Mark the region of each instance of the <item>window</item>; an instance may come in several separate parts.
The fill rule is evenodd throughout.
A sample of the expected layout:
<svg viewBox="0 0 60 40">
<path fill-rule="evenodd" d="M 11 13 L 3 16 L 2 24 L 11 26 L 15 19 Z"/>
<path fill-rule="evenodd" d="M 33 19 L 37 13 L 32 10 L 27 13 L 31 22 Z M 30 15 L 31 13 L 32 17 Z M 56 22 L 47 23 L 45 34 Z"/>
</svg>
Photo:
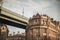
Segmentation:
<svg viewBox="0 0 60 40">
<path fill-rule="evenodd" d="M 37 20 L 34 20 L 34 24 L 39 24 L 39 19 L 35 19 Z"/>
<path fill-rule="evenodd" d="M 37 24 L 41 23 L 40 22 L 38 18 L 37 20 Z"/>
<path fill-rule="evenodd" d="M 47 21 L 44 21 L 44 25 L 48 24 L 47 23 Z"/>
<path fill-rule="evenodd" d="M 47 21 L 43 20 L 41 22 L 42 25 L 46 25 L 47 23 Z"/>
<path fill-rule="evenodd" d="M 36 24 L 36 20 L 34 20 L 34 24 Z"/>
<path fill-rule="evenodd" d="M 42 19 L 41 24 L 43 24 L 44 20 L 43 21 Z"/>
</svg>

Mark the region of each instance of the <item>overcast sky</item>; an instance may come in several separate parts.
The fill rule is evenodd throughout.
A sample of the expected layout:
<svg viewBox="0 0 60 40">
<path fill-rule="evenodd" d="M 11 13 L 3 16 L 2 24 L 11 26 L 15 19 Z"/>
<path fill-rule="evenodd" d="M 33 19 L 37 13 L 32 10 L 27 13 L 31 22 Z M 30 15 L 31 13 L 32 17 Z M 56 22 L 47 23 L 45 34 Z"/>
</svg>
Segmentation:
<svg viewBox="0 0 60 40">
<path fill-rule="evenodd" d="M 4 0 L 3 3 L 3 7 L 4 7 L 10 10 L 19 14 L 23 15 L 23 10 L 24 12 L 24 16 L 28 17 L 28 18 L 32 16 L 32 15 L 37 13 L 37 12 L 41 14 L 46 14 L 51 17 L 55 19 L 56 20 L 60 20 L 59 18 L 60 14 L 59 16 L 60 12 L 60 5 L 59 1 L 55 0 Z M 10 31 L 11 29 L 11 27 L 9 26 Z M 18 30 L 19 32 L 19 28 L 16 28 Z M 23 9 L 24 7 L 24 11 Z M 13 29 L 15 30 L 15 28 Z M 24 32 L 24 31 L 23 30 L 23 32 Z"/>
</svg>

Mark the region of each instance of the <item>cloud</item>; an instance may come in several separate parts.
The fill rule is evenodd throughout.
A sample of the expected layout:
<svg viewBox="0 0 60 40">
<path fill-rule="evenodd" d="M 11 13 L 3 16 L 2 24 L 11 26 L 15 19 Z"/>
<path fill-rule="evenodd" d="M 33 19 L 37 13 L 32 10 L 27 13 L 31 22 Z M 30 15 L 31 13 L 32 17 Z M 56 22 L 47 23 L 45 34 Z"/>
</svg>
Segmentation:
<svg viewBox="0 0 60 40">
<path fill-rule="evenodd" d="M 17 0 L 15 1 L 24 2 L 28 2 L 30 0 Z"/>
<path fill-rule="evenodd" d="M 4 0 L 5 1 L 3 5 L 4 5 L 4 7 L 8 8 L 9 9 L 19 14 L 22 14 L 22 12 L 24 7 L 24 14 L 25 16 L 28 17 L 32 16 L 33 14 L 37 13 L 37 12 L 42 13 L 42 12 L 47 14 L 48 11 L 48 15 L 51 12 L 52 13 L 54 14 L 53 12 L 54 12 L 54 11 L 57 13 L 58 8 L 60 10 L 59 8 L 60 8 L 59 6 L 59 3 L 57 2 L 57 0 L 12 0 L 12 1 L 9 1 L 9 0 Z M 28 16 L 26 16 L 28 14 Z M 27 11 L 28 10 L 28 11 Z M 52 10 L 52 11 L 51 10 Z M 55 11 L 56 10 L 56 11 Z M 49 11 L 50 11 L 50 12 Z M 53 15 L 52 16 L 53 16 Z"/>
</svg>

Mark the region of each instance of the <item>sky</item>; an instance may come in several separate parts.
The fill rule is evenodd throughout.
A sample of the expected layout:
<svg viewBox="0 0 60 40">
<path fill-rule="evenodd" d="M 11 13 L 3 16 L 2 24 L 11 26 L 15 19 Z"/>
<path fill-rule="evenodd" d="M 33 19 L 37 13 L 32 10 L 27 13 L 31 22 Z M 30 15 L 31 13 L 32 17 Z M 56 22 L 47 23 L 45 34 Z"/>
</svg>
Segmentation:
<svg viewBox="0 0 60 40">
<path fill-rule="evenodd" d="M 33 16 L 32 15 L 36 14 L 37 13 L 41 14 L 45 14 L 53 18 L 55 19 L 53 20 L 58 20 L 56 21 L 60 20 L 59 16 L 60 18 L 60 0 L 3 0 L 3 7 L 7 8 L 8 9 L 21 15 L 23 15 L 29 18 Z M 24 33 L 24 29 L 21 29 L 13 27 L 13 29 L 14 29 L 12 32 L 16 29 L 18 30 L 16 31 L 22 30 Z M 11 32 L 11 29 L 12 27 L 10 26 L 8 27 Z M 24 11 L 24 15 L 23 13 Z"/>
</svg>

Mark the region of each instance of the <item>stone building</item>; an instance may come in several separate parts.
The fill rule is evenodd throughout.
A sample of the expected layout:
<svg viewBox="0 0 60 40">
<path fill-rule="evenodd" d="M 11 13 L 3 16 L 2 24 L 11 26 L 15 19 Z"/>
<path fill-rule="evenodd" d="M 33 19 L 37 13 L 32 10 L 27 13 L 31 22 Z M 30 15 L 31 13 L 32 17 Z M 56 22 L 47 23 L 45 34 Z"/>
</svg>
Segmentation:
<svg viewBox="0 0 60 40">
<path fill-rule="evenodd" d="M 8 33 L 9 31 L 6 25 L 5 24 L 1 24 L 0 22 L 0 40 L 6 40 L 8 36 Z"/>
<path fill-rule="evenodd" d="M 58 21 L 54 21 L 53 18 L 48 17 L 50 16 L 44 15 L 40 15 L 38 12 L 35 16 L 34 14 L 33 17 L 29 19 L 29 24 L 27 25 L 26 32 L 26 40 L 60 40 L 59 37 L 60 39 L 60 32 L 59 34 L 60 30 L 59 23 Z"/>
<path fill-rule="evenodd" d="M 7 39 L 8 40 L 25 40 L 25 34 L 24 33 L 20 34 L 20 33 L 15 34 L 15 32 L 13 32 L 13 35 L 10 34 Z"/>
<path fill-rule="evenodd" d="M 11 33 L 9 36 L 9 31 L 6 25 L 1 23 L 0 24 L 0 40 L 25 40 L 25 34 L 24 33 L 20 34 L 19 35 L 19 31 L 16 35 L 14 31 L 12 36 Z"/>
</svg>

